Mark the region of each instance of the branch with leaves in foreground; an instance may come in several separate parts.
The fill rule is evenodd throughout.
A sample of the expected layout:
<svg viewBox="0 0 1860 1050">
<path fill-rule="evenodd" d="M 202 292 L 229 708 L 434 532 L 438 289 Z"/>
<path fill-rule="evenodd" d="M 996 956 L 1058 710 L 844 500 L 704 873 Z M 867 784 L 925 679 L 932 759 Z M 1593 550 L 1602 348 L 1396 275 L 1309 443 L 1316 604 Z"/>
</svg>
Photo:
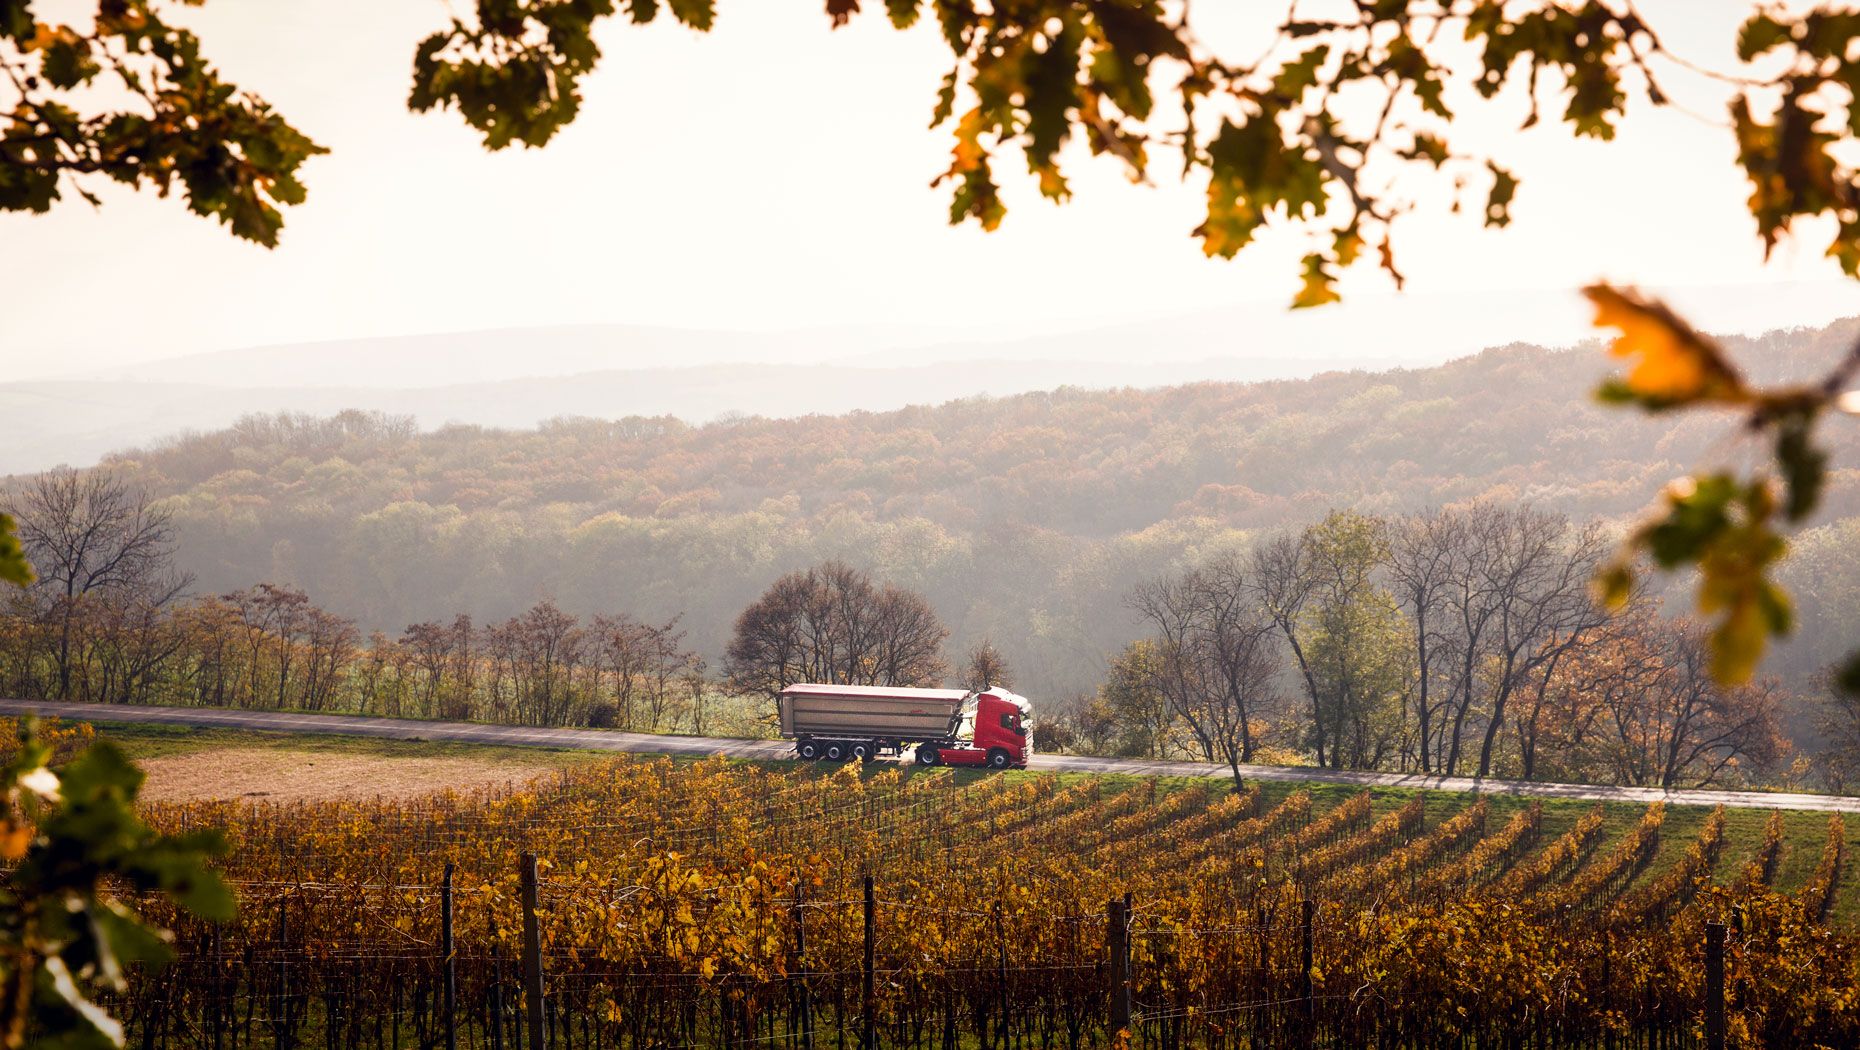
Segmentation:
<svg viewBox="0 0 1860 1050">
<path fill-rule="evenodd" d="M 306 191 L 298 172 L 307 158 L 326 152 L 259 99 L 222 78 L 202 55 L 197 36 L 162 19 L 162 0 L 100 0 L 89 23 L 79 26 L 38 21 L 29 0 L 0 0 L 0 205 L 0 211 L 46 212 L 69 189 L 93 205 L 101 203 L 93 182 L 102 178 L 167 195 L 178 187 L 195 213 L 223 221 L 238 237 L 275 247 L 283 221 L 282 207 L 304 202 Z"/>
<path fill-rule="evenodd" d="M 54 772 L 52 745 L 29 723 L 21 725 L 18 749 L 0 772 L 0 860 L 12 869 L 0 891 L 0 1046 L 122 1047 L 122 1026 L 94 1001 L 97 992 L 122 990 L 126 967 L 160 965 L 170 955 L 167 932 L 147 926 L 111 890 L 165 894 L 181 908 L 203 918 L 223 920 L 234 916 L 234 900 L 226 884 L 206 866 L 207 858 L 224 852 L 224 841 L 216 830 L 176 835 L 157 834 L 136 814 L 135 801 L 143 776 L 112 744 L 97 742 Z"/>
<path fill-rule="evenodd" d="M 1654 513 L 1633 532 L 1625 552 L 1601 573 L 1601 589 L 1607 602 L 1619 608 L 1631 598 L 1636 584 L 1635 554 L 1645 554 L 1664 569 L 1696 565 L 1700 574 L 1698 608 L 1716 624 L 1711 636 L 1714 676 L 1724 682 L 1748 682 L 1772 637 L 1789 632 L 1794 618 L 1789 597 L 1771 576 L 1787 549 L 1783 528 L 1802 524 L 1819 505 L 1828 474 L 1828 454 L 1814 439 L 1823 417 L 1837 411 L 1860 412 L 1860 397 L 1846 388 L 1860 377 L 1860 342 L 1855 343 L 1818 383 L 1765 388 L 1753 385 L 1718 342 L 1695 331 L 1663 304 L 1600 284 L 1586 290 L 1596 309 L 1596 325 L 1619 331 L 1610 352 L 1630 364 L 1624 374 L 1604 382 L 1597 395 L 1605 402 L 1637 406 L 1654 414 L 1689 408 L 1724 408 L 1741 414 L 1745 431 L 1772 444 L 1773 467 L 1760 467 L 1742 475 L 1726 470 L 1681 479 L 1667 486 Z M 1837 685 L 1860 693 L 1860 653 L 1854 653 L 1836 673 Z"/>
</svg>

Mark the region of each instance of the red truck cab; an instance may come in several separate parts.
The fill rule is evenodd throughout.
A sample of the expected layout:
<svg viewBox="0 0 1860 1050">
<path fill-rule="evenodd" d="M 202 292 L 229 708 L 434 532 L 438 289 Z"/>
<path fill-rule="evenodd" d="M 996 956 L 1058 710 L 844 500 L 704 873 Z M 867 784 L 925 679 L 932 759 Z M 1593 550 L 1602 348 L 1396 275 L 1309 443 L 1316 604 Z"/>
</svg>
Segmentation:
<svg viewBox="0 0 1860 1050">
<path fill-rule="evenodd" d="M 1032 739 L 1031 706 L 1025 698 L 1004 689 L 990 688 L 973 695 L 973 710 L 964 710 L 963 729 L 956 741 L 931 741 L 920 744 L 915 753 L 919 765 L 980 766 L 997 769 L 1026 766 L 1033 753 Z"/>
</svg>

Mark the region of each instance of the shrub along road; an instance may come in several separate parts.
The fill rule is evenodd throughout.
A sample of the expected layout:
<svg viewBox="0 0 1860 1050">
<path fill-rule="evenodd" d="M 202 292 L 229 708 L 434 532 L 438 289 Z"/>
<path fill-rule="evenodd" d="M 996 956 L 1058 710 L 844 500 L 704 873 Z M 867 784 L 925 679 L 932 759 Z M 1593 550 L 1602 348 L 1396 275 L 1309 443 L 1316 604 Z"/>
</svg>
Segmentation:
<svg viewBox="0 0 1860 1050">
<path fill-rule="evenodd" d="M 271 732 L 322 734 L 419 741 L 437 741 L 690 756 L 723 756 L 760 760 L 794 758 L 787 742 L 647 734 L 591 729 L 533 727 L 356 716 L 198 708 L 127 706 L 0 699 L 0 715 L 36 714 L 73 721 L 171 725 Z M 1473 792 L 1553 799 L 1634 802 L 1666 801 L 1672 804 L 1764 809 L 1860 811 L 1860 798 L 1796 793 L 1595 786 L 1425 775 L 1242 765 L 1243 777 L 1264 781 L 1318 782 L 1374 787 Z M 1226 778 L 1233 775 L 1227 766 L 1195 762 L 1115 759 L 1060 755 L 1035 755 L 1031 767 L 1037 770 Z"/>
</svg>

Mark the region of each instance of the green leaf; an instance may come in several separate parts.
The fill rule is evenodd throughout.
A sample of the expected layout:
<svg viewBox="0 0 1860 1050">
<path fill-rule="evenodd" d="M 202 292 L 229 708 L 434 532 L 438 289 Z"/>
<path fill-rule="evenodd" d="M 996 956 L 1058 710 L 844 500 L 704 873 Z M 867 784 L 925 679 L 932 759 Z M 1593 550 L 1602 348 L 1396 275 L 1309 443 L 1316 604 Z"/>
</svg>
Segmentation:
<svg viewBox="0 0 1860 1050">
<path fill-rule="evenodd" d="M 36 213 L 45 213 L 60 196 L 56 171 L 11 162 L 7 155 L 5 138 L 0 138 L 0 211 L 30 211 Z"/>
<path fill-rule="evenodd" d="M 121 1026 L 94 997 L 100 991 L 121 991 L 125 971 L 132 967 L 154 968 L 169 957 L 166 934 L 143 923 L 134 912 L 109 894 L 162 892 L 182 908 L 206 918 L 230 918 L 233 898 L 223 881 L 206 867 L 207 858 L 225 850 L 219 833 L 161 835 L 142 821 L 133 804 L 143 777 L 134 765 L 108 742 L 96 742 L 52 776 L 46 765 L 51 750 L 29 719 L 21 725 L 21 747 L 0 776 L 15 797 L 27 782 L 49 780 L 57 787 L 37 786 L 21 800 L 36 824 L 36 834 L 8 875 L 3 898 L 8 915 L 31 914 L 32 922 L 11 922 L 10 957 L 37 960 L 34 972 L 15 975 L 32 991 L 32 1045 L 50 1048 L 121 1047 Z"/>
<path fill-rule="evenodd" d="M 936 104 L 932 116 L 930 127 L 935 128 L 952 117 L 958 83 L 958 70 L 951 70 L 943 79 L 938 91 Z"/>
<path fill-rule="evenodd" d="M 34 579 L 33 569 L 27 560 L 16 531 L 16 523 L 8 514 L 0 513 L 0 581 L 23 587 L 32 583 Z"/>
<path fill-rule="evenodd" d="M 906 29 L 914 25 L 919 16 L 919 0 L 886 0 L 887 13 L 894 27 L 898 29 Z"/>
<path fill-rule="evenodd" d="M 1319 71 L 1330 54 L 1330 49 L 1326 44 L 1307 49 L 1298 59 L 1285 64 L 1274 78 L 1274 93 L 1288 103 L 1295 101 L 1308 89 L 1316 85 Z"/>
<path fill-rule="evenodd" d="M 1388 57 L 1381 65 L 1382 69 L 1408 84 L 1426 112 L 1449 121 L 1454 116 L 1444 100 L 1444 85 L 1438 69 L 1429 60 L 1423 49 L 1404 33 L 1394 38 L 1389 45 Z"/>
<path fill-rule="evenodd" d="M 1026 113 L 1027 155 L 1031 166 L 1037 171 L 1050 165 L 1053 156 L 1065 142 L 1071 131 L 1072 115 L 1078 104 L 1078 77 L 1082 31 L 1075 21 L 1067 21 L 1060 32 L 1050 37 L 1044 50 L 1029 52 L 1023 74 Z"/>
<path fill-rule="evenodd" d="M 1507 226 L 1511 220 L 1510 210 L 1518 185 L 1517 177 L 1489 160 L 1486 165 L 1493 179 L 1485 210 L 1485 226 L 1501 228 Z"/>
<path fill-rule="evenodd" d="M 1642 532 L 1645 545 L 1660 566 L 1670 569 L 1697 561 L 1709 545 L 1731 526 L 1731 505 L 1740 493 L 1740 486 L 1732 476 L 1722 473 L 1693 479 L 1668 491 L 1666 516 Z"/>
<path fill-rule="evenodd" d="M 92 56 L 89 42 L 73 34 L 60 37 L 44 49 L 41 70 L 47 82 L 58 89 L 69 89 L 92 80 L 101 68 Z"/>
<path fill-rule="evenodd" d="M 714 0 L 666 0 L 668 7 L 675 18 L 683 24 L 699 31 L 708 31 L 714 23 L 715 13 Z"/>
<path fill-rule="evenodd" d="M 1849 654 L 1844 663 L 1835 670 L 1833 682 L 1835 688 L 1849 695 L 1860 697 L 1860 652 Z"/>
<path fill-rule="evenodd" d="M 28 0 L 0 0 L 0 36 L 17 41 L 22 41 L 34 35 L 35 21 Z"/>
<path fill-rule="evenodd" d="M 1726 684 L 1740 684 L 1748 681 L 1761 660 L 1771 634 L 1776 632 L 1760 604 L 1755 602 L 1741 602 L 1730 609 L 1710 635 L 1711 674 L 1716 681 Z"/>
<path fill-rule="evenodd" d="M 1799 521 L 1808 516 L 1818 504 L 1827 478 L 1828 454 L 1813 443 L 1815 412 L 1805 411 L 1786 416 L 1777 424 L 1776 455 L 1786 487 L 1785 513 L 1790 521 Z"/>
<path fill-rule="evenodd" d="M 143 924 L 136 915 L 120 903 L 109 901 L 98 901 L 89 903 L 85 910 L 95 948 L 95 966 L 102 983 L 114 989 L 121 988 L 125 968 L 137 966 L 158 966 L 172 959 L 173 950 L 158 932 Z"/>
<path fill-rule="evenodd" d="M 1324 268 L 1328 260 L 1320 252 L 1306 255 L 1303 262 L 1303 278 L 1300 289 L 1291 304 L 1294 309 L 1310 308 L 1340 301 L 1341 297 L 1335 289 L 1333 276 Z"/>
<path fill-rule="evenodd" d="M 1632 596 L 1636 581 L 1636 575 L 1630 563 L 1617 562 L 1603 569 L 1596 577 L 1596 588 L 1599 601 L 1610 610 L 1621 610 Z"/>
<path fill-rule="evenodd" d="M 1403 153 L 1405 157 L 1415 160 L 1424 160 L 1438 168 L 1447 163 L 1451 155 L 1448 143 L 1440 137 L 1426 133 L 1415 133 L 1413 147 Z"/>
<path fill-rule="evenodd" d="M 1767 13 L 1758 13 L 1746 21 L 1739 31 L 1737 45 L 1738 56 L 1741 61 L 1748 62 L 1791 39 L 1791 29 Z"/>
</svg>

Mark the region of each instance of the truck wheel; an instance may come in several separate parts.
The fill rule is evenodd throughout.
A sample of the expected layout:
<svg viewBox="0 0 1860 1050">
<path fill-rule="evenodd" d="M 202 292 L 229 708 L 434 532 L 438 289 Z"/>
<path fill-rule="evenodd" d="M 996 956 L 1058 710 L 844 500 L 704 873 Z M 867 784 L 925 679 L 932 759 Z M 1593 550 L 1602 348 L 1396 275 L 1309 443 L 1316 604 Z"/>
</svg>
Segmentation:
<svg viewBox="0 0 1860 1050">
<path fill-rule="evenodd" d="M 1012 761 L 1012 757 L 1006 749 L 997 747 L 990 750 L 987 755 L 987 766 L 992 769 L 1000 770 L 1008 768 Z"/>
<path fill-rule="evenodd" d="M 804 741 L 797 745 L 797 753 L 801 759 L 811 761 L 818 759 L 820 754 L 820 749 L 816 743 L 810 740 Z"/>
<path fill-rule="evenodd" d="M 873 759 L 872 746 L 864 741 L 852 744 L 849 753 L 851 758 L 863 763 L 870 763 Z"/>
<path fill-rule="evenodd" d="M 938 765 L 940 761 L 940 748 L 934 744 L 925 743 L 918 746 L 915 753 L 915 760 L 918 765 L 929 767 Z"/>
<path fill-rule="evenodd" d="M 843 747 L 840 743 L 834 742 L 826 745 L 825 750 L 825 756 L 828 761 L 838 762 L 843 760 L 845 756 L 845 752 Z"/>
</svg>

